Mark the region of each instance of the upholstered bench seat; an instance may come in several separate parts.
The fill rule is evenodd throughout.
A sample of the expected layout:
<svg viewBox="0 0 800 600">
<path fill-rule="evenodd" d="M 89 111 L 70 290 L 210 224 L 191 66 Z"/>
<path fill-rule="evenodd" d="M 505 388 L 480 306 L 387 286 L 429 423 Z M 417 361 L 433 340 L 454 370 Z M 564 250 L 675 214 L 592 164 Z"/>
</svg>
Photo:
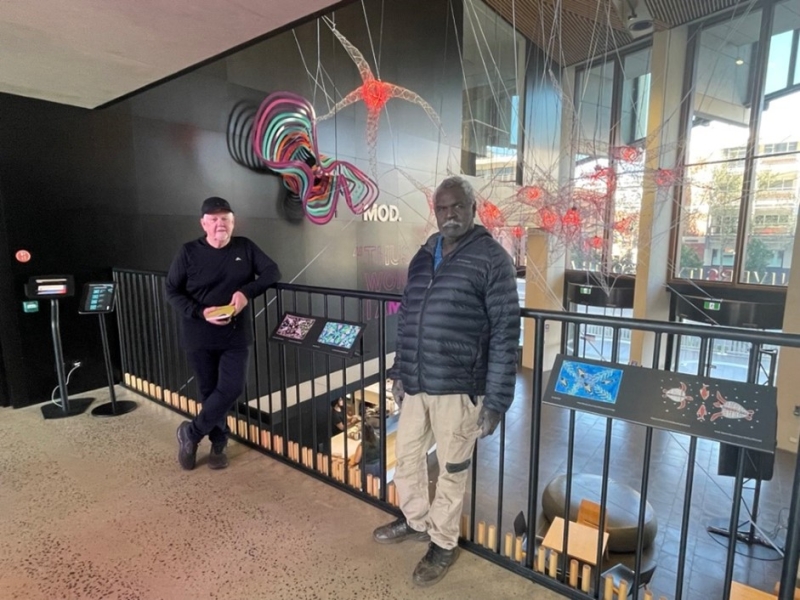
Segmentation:
<svg viewBox="0 0 800 600">
<path fill-rule="evenodd" d="M 640 498 L 639 492 L 626 485 L 609 480 L 606 513 L 606 529 L 609 533 L 608 550 L 615 553 L 635 552 L 637 534 Z M 578 509 L 582 499 L 587 499 L 599 504 L 602 480 L 599 475 L 573 474 L 569 519 L 573 521 L 577 519 Z M 566 475 L 559 475 L 548 484 L 543 492 L 542 507 L 546 518 L 551 522 L 555 516 L 564 518 L 564 511 L 566 492 Z M 644 549 L 648 548 L 653 542 L 657 533 L 657 519 L 651 505 L 647 502 L 645 511 L 644 530 Z"/>
</svg>

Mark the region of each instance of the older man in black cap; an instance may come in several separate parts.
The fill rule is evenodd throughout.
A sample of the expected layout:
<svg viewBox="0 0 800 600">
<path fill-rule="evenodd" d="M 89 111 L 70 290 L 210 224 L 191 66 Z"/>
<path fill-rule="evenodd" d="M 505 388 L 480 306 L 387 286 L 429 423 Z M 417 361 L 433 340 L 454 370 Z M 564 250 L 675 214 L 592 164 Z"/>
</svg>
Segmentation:
<svg viewBox="0 0 800 600">
<path fill-rule="evenodd" d="M 183 348 L 197 380 L 202 409 L 192 421 L 182 423 L 177 430 L 179 463 L 186 470 L 194 469 L 198 444 L 207 435 L 212 445 L 208 465 L 214 470 L 229 466 L 225 450 L 228 434 L 226 415 L 244 389 L 252 339 L 251 310 L 247 308 L 250 300 L 260 295 L 281 278 L 278 266 L 254 242 L 244 237 L 233 237 L 234 215 L 229 203 L 224 198 L 212 197 L 202 202 L 200 223 L 206 235 L 184 244 L 172 263 L 166 281 L 167 298 L 180 317 Z"/>
</svg>

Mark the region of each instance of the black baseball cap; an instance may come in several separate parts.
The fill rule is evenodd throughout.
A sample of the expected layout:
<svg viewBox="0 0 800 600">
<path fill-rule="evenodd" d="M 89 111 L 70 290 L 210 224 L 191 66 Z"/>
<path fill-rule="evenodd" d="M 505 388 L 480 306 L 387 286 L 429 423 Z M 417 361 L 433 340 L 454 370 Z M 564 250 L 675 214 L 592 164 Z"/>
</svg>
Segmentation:
<svg viewBox="0 0 800 600">
<path fill-rule="evenodd" d="M 212 214 L 222 212 L 228 212 L 233 213 L 232 209 L 227 200 L 219 197 L 209 197 L 203 201 L 201 209 L 201 215 Z"/>
</svg>

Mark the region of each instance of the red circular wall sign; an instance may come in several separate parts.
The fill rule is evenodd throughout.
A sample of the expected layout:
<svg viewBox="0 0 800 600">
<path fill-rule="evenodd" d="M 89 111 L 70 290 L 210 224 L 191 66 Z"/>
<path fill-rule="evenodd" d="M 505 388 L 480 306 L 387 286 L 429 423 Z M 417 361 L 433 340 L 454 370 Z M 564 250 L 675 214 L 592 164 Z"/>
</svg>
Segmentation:
<svg viewBox="0 0 800 600">
<path fill-rule="evenodd" d="M 16 252 L 15 256 L 17 261 L 21 263 L 26 263 L 31 260 L 31 255 L 29 251 L 22 249 Z"/>
</svg>

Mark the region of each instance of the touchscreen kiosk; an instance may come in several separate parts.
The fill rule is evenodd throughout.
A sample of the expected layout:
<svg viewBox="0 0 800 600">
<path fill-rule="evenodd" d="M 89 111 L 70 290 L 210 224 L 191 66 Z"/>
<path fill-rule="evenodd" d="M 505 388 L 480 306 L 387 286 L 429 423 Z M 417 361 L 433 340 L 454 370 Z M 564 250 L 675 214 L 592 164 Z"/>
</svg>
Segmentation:
<svg viewBox="0 0 800 600">
<path fill-rule="evenodd" d="M 36 276 L 30 278 L 25 287 L 26 296 L 30 299 L 56 299 L 64 297 L 70 297 L 74 295 L 74 281 L 72 276 Z"/>
<path fill-rule="evenodd" d="M 105 315 L 114 311 L 116 300 L 117 284 L 113 282 L 92 282 L 84 285 L 81 297 L 79 314 L 94 314 L 98 315 L 110 399 L 109 403 L 102 404 L 92 409 L 92 415 L 99 417 L 111 417 L 123 415 L 134 410 L 137 406 L 136 402 L 129 400 L 117 400 L 115 392 L 113 374 Z"/>
<path fill-rule="evenodd" d="M 114 311 L 116 297 L 116 283 L 88 283 L 84 286 L 81 299 L 79 313 L 84 314 L 107 313 Z"/>
</svg>

